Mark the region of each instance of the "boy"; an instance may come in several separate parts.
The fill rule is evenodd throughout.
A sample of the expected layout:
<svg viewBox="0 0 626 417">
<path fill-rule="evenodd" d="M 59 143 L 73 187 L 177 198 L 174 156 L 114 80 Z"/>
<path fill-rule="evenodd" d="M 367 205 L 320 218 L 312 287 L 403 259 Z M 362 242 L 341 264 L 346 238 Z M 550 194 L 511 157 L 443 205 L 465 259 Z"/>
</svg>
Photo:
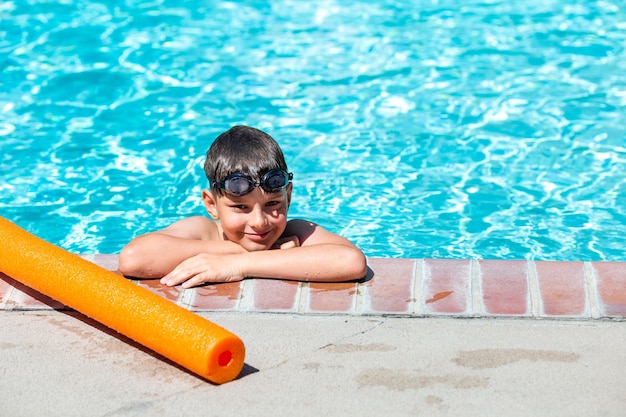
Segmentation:
<svg viewBox="0 0 626 417">
<path fill-rule="evenodd" d="M 161 283 L 168 286 L 182 285 L 185 289 L 204 283 L 238 281 L 247 277 L 272 278 L 307 281 L 343 281 L 359 279 L 366 275 L 367 267 L 364 254 L 349 241 L 324 229 L 318 225 L 304 220 L 286 220 L 292 192 L 292 174 L 288 172 L 282 151 L 272 137 L 260 130 L 245 126 L 236 126 L 217 137 L 208 151 L 204 169 L 210 184 L 210 190 L 203 190 L 202 197 L 206 210 L 214 221 L 202 216 L 183 219 L 160 231 L 146 234 L 133 239 L 121 252 L 119 258 L 119 270 L 123 275 L 142 278 L 161 278 Z"/>
</svg>

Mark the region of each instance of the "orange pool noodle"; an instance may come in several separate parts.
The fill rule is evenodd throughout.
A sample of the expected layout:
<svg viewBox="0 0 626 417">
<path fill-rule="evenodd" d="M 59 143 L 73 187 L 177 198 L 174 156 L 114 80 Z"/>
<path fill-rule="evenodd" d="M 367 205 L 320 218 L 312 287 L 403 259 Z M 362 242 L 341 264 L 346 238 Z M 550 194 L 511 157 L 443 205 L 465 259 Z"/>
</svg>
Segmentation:
<svg viewBox="0 0 626 417">
<path fill-rule="evenodd" d="M 211 381 L 219 384 L 231 381 L 239 375 L 244 363 L 245 348 L 241 339 L 227 330 L 141 287 L 118 275 L 37 237 L 4 218 L 0 216 L 0 271 L 28 286 L 84 314 L 147 347 L 189 370 Z"/>
</svg>

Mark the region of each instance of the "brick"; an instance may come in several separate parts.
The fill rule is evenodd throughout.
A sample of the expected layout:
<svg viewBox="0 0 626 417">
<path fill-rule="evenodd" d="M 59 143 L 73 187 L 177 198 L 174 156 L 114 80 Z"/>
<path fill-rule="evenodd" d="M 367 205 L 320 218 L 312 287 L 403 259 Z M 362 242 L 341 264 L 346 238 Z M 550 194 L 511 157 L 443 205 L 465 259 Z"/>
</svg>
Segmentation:
<svg viewBox="0 0 626 417">
<path fill-rule="evenodd" d="M 159 279 L 143 279 L 135 281 L 140 286 L 147 289 L 152 292 L 172 302 L 177 303 L 180 297 L 181 291 L 181 287 L 169 287 L 160 283 Z"/>
<path fill-rule="evenodd" d="M 585 317 L 589 316 L 589 311 L 586 294 L 587 295 L 584 272 L 584 262 L 535 262 L 541 299 L 541 315 L 549 316 Z"/>
<path fill-rule="evenodd" d="M 480 282 L 482 293 L 482 299 L 486 314 L 495 315 L 529 315 L 528 279 L 527 276 L 527 261 L 482 260 L 478 261 L 480 269 Z"/>
<path fill-rule="evenodd" d="M 413 292 L 415 267 L 416 263 L 416 259 L 403 259 L 377 258 L 368 260 L 368 264 L 373 273 L 373 277 L 366 282 L 365 289 L 363 311 L 364 314 L 374 314 L 378 313 L 397 314 L 411 314 L 413 309 L 414 297 Z"/>
<path fill-rule="evenodd" d="M 462 315 L 471 313 L 471 261 L 465 260 L 425 259 L 423 273 L 423 311 L 428 314 L 441 314 Z"/>
<path fill-rule="evenodd" d="M 310 283 L 309 290 L 309 300 L 307 308 L 307 312 L 314 313 L 353 313 L 356 301 L 357 287 L 357 283 Z"/>
<path fill-rule="evenodd" d="M 271 311 L 294 312 L 298 311 L 298 293 L 299 283 L 294 281 L 279 280 L 271 279 L 255 279 L 253 282 L 254 289 L 253 296 L 253 304 L 252 309 L 256 311 Z"/>
<path fill-rule="evenodd" d="M 192 301 L 190 303 L 191 310 L 203 311 L 232 310 L 238 307 L 242 289 L 242 281 L 237 282 L 212 284 L 187 290 L 188 291 L 193 291 Z"/>
<path fill-rule="evenodd" d="M 595 262 L 591 264 L 595 272 L 597 281 L 597 287 L 600 304 L 600 312 L 603 317 L 622 317 L 626 316 L 626 263 L 610 262 Z"/>
</svg>

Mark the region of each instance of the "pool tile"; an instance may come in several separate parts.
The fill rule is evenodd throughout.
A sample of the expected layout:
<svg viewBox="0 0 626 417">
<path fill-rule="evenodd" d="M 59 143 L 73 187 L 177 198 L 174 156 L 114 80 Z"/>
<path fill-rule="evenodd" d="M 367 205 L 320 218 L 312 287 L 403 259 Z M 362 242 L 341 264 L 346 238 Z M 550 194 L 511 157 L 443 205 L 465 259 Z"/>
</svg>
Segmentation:
<svg viewBox="0 0 626 417">
<path fill-rule="evenodd" d="M 483 260 L 477 261 L 441 259 L 369 258 L 370 273 L 365 281 L 344 283 L 301 283 L 293 281 L 262 279 L 247 280 L 239 283 L 214 284 L 183 291 L 181 287 L 162 286 L 158 280 L 137 280 L 137 284 L 162 297 L 192 310 L 205 311 L 220 310 L 237 311 L 350 314 L 449 315 L 475 315 L 478 311 L 483 316 L 507 316 L 559 318 L 626 318 L 626 262 L 542 262 Z M 0 309 L 37 310 L 70 308 L 0 273 Z M 118 273 L 118 255 L 95 255 L 80 256 L 108 270 Z M 531 291 L 533 300 L 539 300 L 538 304 L 533 303 L 531 312 Z"/>
<path fill-rule="evenodd" d="M 232 282 L 228 283 L 223 283 L 206 285 L 187 290 L 193 292 L 189 306 L 192 310 L 200 311 L 233 310 L 238 307 L 241 294 L 242 282 Z"/>
<path fill-rule="evenodd" d="M 299 293 L 299 282 L 270 279 L 256 279 L 252 281 L 253 289 L 253 305 L 251 309 L 255 311 L 271 311 L 296 312 L 299 307 L 298 297 Z"/>
<path fill-rule="evenodd" d="M 547 316 L 589 317 L 584 270 L 584 262 L 535 262 L 540 293 L 541 305 L 540 315 Z"/>
<path fill-rule="evenodd" d="M 344 313 L 348 314 L 354 312 L 354 308 L 356 303 L 357 283 L 310 283 L 308 290 L 309 298 L 306 312 L 313 313 Z"/>
<path fill-rule="evenodd" d="M 592 267 L 595 272 L 597 283 L 597 287 L 600 304 L 600 314 L 604 317 L 626 317 L 626 263 L 606 262 L 593 262 Z"/>
<path fill-rule="evenodd" d="M 363 314 L 374 314 L 378 313 L 397 314 L 411 314 L 413 311 L 414 300 L 413 290 L 416 259 L 403 259 L 377 258 L 375 259 L 368 259 L 368 265 L 373 272 L 373 277 L 366 282 L 364 295 L 363 308 Z"/>
<path fill-rule="evenodd" d="M 138 285 L 174 303 L 178 303 L 182 290 L 181 286 L 175 287 L 171 287 L 161 284 L 159 279 L 143 279 L 141 280 L 133 280 Z"/>
<path fill-rule="evenodd" d="M 498 316 L 502 315 L 507 316 L 517 315 L 522 316 L 530 315 L 529 306 L 527 268 L 527 261 L 479 260 L 478 264 L 480 268 L 479 274 L 483 305 L 487 314 Z"/>
<path fill-rule="evenodd" d="M 462 315 L 466 315 L 471 313 L 471 262 L 467 260 L 425 259 L 423 269 L 423 294 L 422 305 L 423 311 L 427 314 Z"/>
</svg>

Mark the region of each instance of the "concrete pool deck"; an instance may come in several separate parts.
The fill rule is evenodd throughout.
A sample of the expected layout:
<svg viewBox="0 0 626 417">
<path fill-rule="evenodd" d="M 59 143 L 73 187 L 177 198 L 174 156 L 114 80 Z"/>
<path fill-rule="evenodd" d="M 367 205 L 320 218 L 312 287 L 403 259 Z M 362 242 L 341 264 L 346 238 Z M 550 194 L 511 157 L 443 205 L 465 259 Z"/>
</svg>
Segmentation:
<svg viewBox="0 0 626 417">
<path fill-rule="evenodd" d="M 565 416 L 584 415 L 623 416 L 626 409 L 626 322 L 626 263 L 602 262 L 558 262 L 401 259 L 369 258 L 370 272 L 365 280 L 355 283 L 321 284 L 256 279 L 184 290 L 161 287 L 156 280 L 136 283 L 238 334 L 247 345 L 246 364 L 238 379 L 220 386 L 206 382 L 96 322 L 0 274 L 0 415 L 18 416 L 241 416 L 312 415 L 407 416 L 519 416 L 538 415 Z M 116 255 L 90 255 L 84 257 L 112 271 L 117 269 Z"/>
</svg>

